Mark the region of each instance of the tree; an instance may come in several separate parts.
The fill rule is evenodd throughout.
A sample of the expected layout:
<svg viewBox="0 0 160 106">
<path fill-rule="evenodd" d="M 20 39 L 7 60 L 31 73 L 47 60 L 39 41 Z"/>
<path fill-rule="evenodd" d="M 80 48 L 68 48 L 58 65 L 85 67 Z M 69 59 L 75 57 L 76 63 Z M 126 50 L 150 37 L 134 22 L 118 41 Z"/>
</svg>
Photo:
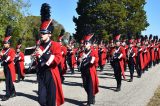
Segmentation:
<svg viewBox="0 0 160 106">
<path fill-rule="evenodd" d="M 145 28 L 149 26 L 149 22 L 148 24 L 147 19 L 146 13 L 144 9 L 144 5 L 146 4 L 145 0 L 127 0 L 125 1 L 125 5 L 127 12 L 126 22 L 125 29 L 126 29 L 125 31 L 126 35 L 128 33 L 130 33 L 134 35 L 139 32 L 139 33 L 144 30 L 145 30 Z"/>
<path fill-rule="evenodd" d="M 95 33 L 96 36 L 98 36 L 98 38 L 108 39 L 108 35 L 113 34 L 119 33 L 120 34 L 125 34 L 129 33 L 126 31 L 131 31 L 131 33 L 134 33 L 143 31 L 149 24 L 147 23 L 146 14 L 144 10 L 145 0 L 80 0 L 78 1 L 76 10 L 79 16 L 77 17 L 73 17 L 73 21 L 75 22 L 76 26 L 76 32 L 74 35 L 75 39 L 78 41 L 83 38 L 83 36 L 89 33 Z"/>
<path fill-rule="evenodd" d="M 26 24 L 25 23 L 26 21 L 24 19 L 24 15 L 22 10 L 26 11 L 29 6 L 29 5 L 28 1 L 25 2 L 21 0 L 0 0 L 0 32 L 1 38 L 0 40 L 2 41 L 4 37 L 3 34 L 4 36 L 5 30 L 7 25 L 11 25 L 13 28 L 13 35 L 11 35 L 15 37 L 12 37 L 12 42 L 14 46 L 15 46 L 17 42 L 17 38 L 21 37 L 23 35 L 21 35 Z"/>
</svg>

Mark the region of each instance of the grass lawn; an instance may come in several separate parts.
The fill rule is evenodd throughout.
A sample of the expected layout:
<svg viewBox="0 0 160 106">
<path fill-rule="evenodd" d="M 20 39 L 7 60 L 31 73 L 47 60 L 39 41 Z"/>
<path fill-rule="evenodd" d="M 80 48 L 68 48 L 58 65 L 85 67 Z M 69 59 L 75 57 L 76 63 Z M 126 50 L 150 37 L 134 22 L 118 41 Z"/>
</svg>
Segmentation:
<svg viewBox="0 0 160 106">
<path fill-rule="evenodd" d="M 155 91 L 154 95 L 150 100 L 150 101 L 147 106 L 160 106 L 160 85 L 156 91 Z"/>
</svg>

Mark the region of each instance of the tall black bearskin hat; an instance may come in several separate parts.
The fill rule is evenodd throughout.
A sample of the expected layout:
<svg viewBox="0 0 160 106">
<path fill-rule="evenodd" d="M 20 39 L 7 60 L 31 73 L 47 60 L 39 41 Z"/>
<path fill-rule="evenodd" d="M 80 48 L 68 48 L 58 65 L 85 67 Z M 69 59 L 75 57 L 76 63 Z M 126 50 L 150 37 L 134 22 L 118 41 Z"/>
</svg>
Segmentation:
<svg viewBox="0 0 160 106">
<path fill-rule="evenodd" d="M 21 48 L 22 40 L 23 39 L 19 39 L 17 43 L 16 49 L 20 49 Z"/>
<path fill-rule="evenodd" d="M 11 40 L 12 28 L 9 24 L 6 29 L 4 41 L 3 39 L 3 43 L 11 43 Z"/>
<path fill-rule="evenodd" d="M 123 34 L 124 35 L 121 35 L 122 42 L 125 42 L 127 37 L 127 36 Z"/>
<path fill-rule="evenodd" d="M 152 42 L 155 42 L 156 40 L 156 36 L 153 36 L 153 38 Z"/>
<path fill-rule="evenodd" d="M 112 36 L 109 36 L 109 43 L 113 43 L 113 39 Z"/>
<path fill-rule="evenodd" d="M 62 28 L 60 34 L 58 37 L 58 41 L 61 42 L 64 34 L 65 32 L 64 28 L 63 30 Z"/>
<path fill-rule="evenodd" d="M 142 34 L 141 37 L 141 43 L 144 44 L 145 38 Z"/>
<path fill-rule="evenodd" d="M 155 37 L 156 41 L 157 43 L 158 41 L 158 36 Z"/>
<path fill-rule="evenodd" d="M 149 39 L 150 40 L 152 40 L 152 34 L 150 34 Z"/>
<path fill-rule="evenodd" d="M 141 36 L 139 31 L 138 33 L 137 31 L 136 36 L 137 43 L 140 43 L 141 41 Z"/>
<path fill-rule="evenodd" d="M 146 41 L 148 40 L 148 36 L 146 34 L 145 37 L 144 37 Z"/>
<path fill-rule="evenodd" d="M 120 42 L 120 40 L 121 34 L 120 34 L 118 29 L 114 31 L 113 34 L 114 42 Z"/>
<path fill-rule="evenodd" d="M 129 33 L 128 36 L 128 43 L 131 44 L 133 43 L 133 40 L 131 35 Z"/>
<path fill-rule="evenodd" d="M 41 22 L 40 33 L 47 34 L 51 34 L 52 33 L 54 28 L 53 23 L 51 18 L 50 20 L 50 15 L 51 17 L 50 12 L 50 8 L 52 8 L 48 5 L 50 4 L 45 3 L 43 4 L 42 4 L 40 12 L 42 13 L 40 13 L 41 15 Z"/>
</svg>

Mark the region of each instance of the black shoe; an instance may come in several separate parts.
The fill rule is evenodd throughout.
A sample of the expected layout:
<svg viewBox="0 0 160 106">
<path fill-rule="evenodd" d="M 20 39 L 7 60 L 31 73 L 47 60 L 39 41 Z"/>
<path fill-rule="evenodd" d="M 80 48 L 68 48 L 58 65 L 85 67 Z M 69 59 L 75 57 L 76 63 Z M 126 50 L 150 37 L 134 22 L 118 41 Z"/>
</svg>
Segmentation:
<svg viewBox="0 0 160 106">
<path fill-rule="evenodd" d="M 23 81 L 25 77 L 23 75 L 22 80 Z"/>
<path fill-rule="evenodd" d="M 21 80 L 17 80 L 16 83 L 19 83 L 20 81 Z"/>
<path fill-rule="evenodd" d="M 16 92 L 15 92 L 13 93 L 12 93 L 10 97 L 13 98 L 11 97 L 16 97 Z"/>
<path fill-rule="evenodd" d="M 10 97 L 5 95 L 5 96 L 2 97 L 2 101 L 5 101 L 9 99 Z"/>
<path fill-rule="evenodd" d="M 133 80 L 134 79 L 130 79 L 129 82 L 132 82 Z"/>
<path fill-rule="evenodd" d="M 140 74 L 139 76 L 138 74 L 137 78 L 141 78 Z"/>
<path fill-rule="evenodd" d="M 117 87 L 115 91 L 118 92 L 122 89 L 118 87 Z"/>
<path fill-rule="evenodd" d="M 92 104 L 95 104 L 95 96 L 93 96 L 93 99 Z"/>
<path fill-rule="evenodd" d="M 91 106 L 90 102 L 89 104 L 88 102 L 86 106 Z"/>
</svg>

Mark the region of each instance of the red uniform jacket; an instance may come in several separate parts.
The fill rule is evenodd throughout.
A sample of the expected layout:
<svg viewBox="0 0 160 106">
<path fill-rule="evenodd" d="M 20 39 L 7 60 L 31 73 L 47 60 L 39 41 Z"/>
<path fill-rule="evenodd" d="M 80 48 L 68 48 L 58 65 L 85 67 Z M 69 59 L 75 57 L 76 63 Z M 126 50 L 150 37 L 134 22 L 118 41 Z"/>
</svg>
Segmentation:
<svg viewBox="0 0 160 106">
<path fill-rule="evenodd" d="M 81 57 L 82 57 L 84 51 L 82 47 L 79 47 L 76 52 L 77 52 L 78 56 L 77 54 L 77 62 L 79 62 Z"/>
<path fill-rule="evenodd" d="M 19 57 L 19 63 L 21 71 L 21 75 L 24 76 L 25 72 L 24 67 L 24 53 L 22 52 L 20 52 Z"/>
<path fill-rule="evenodd" d="M 13 83 L 16 79 L 16 75 L 14 62 L 15 54 L 15 50 L 11 48 L 10 49 L 8 52 L 8 56 L 7 54 L 8 57 L 6 57 L 10 59 L 7 61 L 10 73 L 11 73 Z M 3 53 L 5 53 L 4 49 L 2 52 Z"/>
<path fill-rule="evenodd" d="M 59 43 L 57 42 L 51 41 L 51 45 L 50 49 L 51 53 L 50 57 L 46 63 L 47 65 L 51 67 L 51 70 L 52 76 L 56 86 L 56 102 L 57 106 L 58 106 L 64 103 L 64 98 L 62 90 L 62 87 L 61 80 L 59 72 L 58 65 L 60 62 L 62 58 L 61 51 L 61 47 Z M 41 45 L 40 48 L 41 50 L 45 50 L 44 49 Z"/>
<path fill-rule="evenodd" d="M 93 89 L 93 95 L 94 95 L 99 92 L 98 88 L 98 84 L 99 84 L 98 78 L 96 70 L 96 57 L 97 55 L 94 49 L 91 49 L 91 53 L 90 56 L 95 58 L 95 59 L 94 63 L 90 65 L 90 72 L 92 81 Z"/>
<path fill-rule="evenodd" d="M 101 54 L 99 57 L 100 65 L 105 65 L 106 63 L 106 55 L 107 49 L 105 48 L 99 49 L 101 51 L 98 51 L 102 53 Z"/>
<path fill-rule="evenodd" d="M 152 43 L 151 45 L 151 49 L 150 47 L 151 51 L 150 49 L 151 53 L 152 62 L 153 60 L 154 62 L 154 56 L 155 58 L 154 53 L 154 47 Z"/>
<path fill-rule="evenodd" d="M 149 52 L 150 49 L 150 46 L 148 46 L 147 49 L 147 66 L 151 60 L 150 50 Z"/>
<path fill-rule="evenodd" d="M 160 58 L 160 44 L 158 44 L 158 48 L 159 60 Z"/>
<path fill-rule="evenodd" d="M 66 73 L 67 67 L 66 61 L 67 49 L 65 46 L 61 46 L 62 59 L 61 60 L 61 66 L 63 71 L 62 74 L 64 75 Z"/>
<path fill-rule="evenodd" d="M 126 79 L 125 77 L 124 66 L 124 60 L 126 57 L 125 49 L 121 46 L 120 47 L 120 53 L 122 53 L 123 54 L 119 62 L 120 62 L 120 65 L 122 73 L 123 78 Z"/>
<path fill-rule="evenodd" d="M 138 50 L 140 52 L 140 65 L 142 70 L 143 70 L 145 66 L 144 66 L 143 54 L 142 55 L 144 49 L 143 46 L 139 48 Z M 140 49 L 141 49 L 141 50 Z M 140 51 L 139 50 L 140 50 Z"/>
<path fill-rule="evenodd" d="M 98 66 L 99 57 L 98 54 L 98 47 L 96 48 L 92 47 L 90 48 L 94 50 L 96 59 L 95 63 L 96 69 Z"/>
</svg>

